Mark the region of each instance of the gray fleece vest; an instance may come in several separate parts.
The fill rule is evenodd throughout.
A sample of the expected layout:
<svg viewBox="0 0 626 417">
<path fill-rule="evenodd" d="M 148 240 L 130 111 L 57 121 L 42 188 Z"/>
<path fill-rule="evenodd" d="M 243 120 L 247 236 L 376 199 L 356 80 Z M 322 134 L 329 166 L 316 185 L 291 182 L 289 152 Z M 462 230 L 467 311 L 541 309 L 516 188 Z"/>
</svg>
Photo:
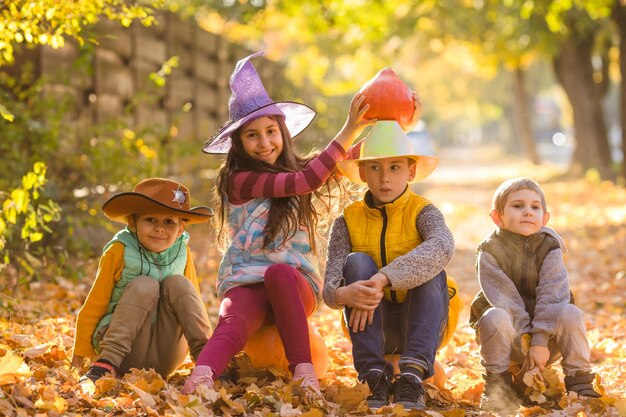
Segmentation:
<svg viewBox="0 0 626 417">
<path fill-rule="evenodd" d="M 547 233 L 541 232 L 528 236 L 519 235 L 502 229 L 498 229 L 479 245 L 477 253 L 486 252 L 493 256 L 503 271 L 513 282 L 525 304 L 525 309 L 532 320 L 536 303 L 536 291 L 541 267 L 545 258 L 549 252 L 560 247 L 559 242 Z M 470 313 L 470 325 L 474 328 L 479 318 L 492 306 L 481 290 L 472 301 Z"/>
</svg>

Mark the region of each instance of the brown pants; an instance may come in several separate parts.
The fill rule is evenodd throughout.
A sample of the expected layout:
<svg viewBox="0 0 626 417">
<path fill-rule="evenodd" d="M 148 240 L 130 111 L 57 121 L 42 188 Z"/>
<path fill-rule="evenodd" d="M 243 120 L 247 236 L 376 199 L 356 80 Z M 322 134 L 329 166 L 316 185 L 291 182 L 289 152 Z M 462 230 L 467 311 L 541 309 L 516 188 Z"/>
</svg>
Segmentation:
<svg viewBox="0 0 626 417">
<path fill-rule="evenodd" d="M 117 367 L 119 375 L 125 373 L 131 368 L 147 369 L 152 368 L 164 377 L 172 373 L 184 360 L 189 350 L 195 362 L 211 333 L 211 327 L 204 304 L 190 281 L 182 275 L 175 275 L 166 278 L 160 283 L 149 276 L 140 276 L 131 281 L 125 289 L 115 309 L 110 325 L 104 329 L 100 346 L 102 350 L 100 358 L 108 360 Z"/>
</svg>

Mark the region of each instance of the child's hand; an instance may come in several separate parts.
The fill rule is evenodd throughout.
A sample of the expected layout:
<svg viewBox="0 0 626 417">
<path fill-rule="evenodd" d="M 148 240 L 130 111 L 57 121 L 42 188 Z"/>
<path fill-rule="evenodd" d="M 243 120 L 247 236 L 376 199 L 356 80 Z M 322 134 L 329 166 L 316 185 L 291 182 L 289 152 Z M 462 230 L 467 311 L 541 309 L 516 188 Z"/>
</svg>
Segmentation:
<svg viewBox="0 0 626 417">
<path fill-rule="evenodd" d="M 349 115 L 342 129 L 334 139 L 345 149 L 348 149 L 355 139 L 357 139 L 364 129 L 366 127 L 376 123 L 377 119 L 364 119 L 365 114 L 369 108 L 369 104 L 364 104 L 365 96 L 361 94 L 356 94 L 351 100 Z"/>
<path fill-rule="evenodd" d="M 71 366 L 74 368 L 80 368 L 82 365 L 84 360 L 84 356 L 80 356 L 74 355 L 72 359 Z"/>
<path fill-rule="evenodd" d="M 382 292 L 373 286 L 373 282 L 369 280 L 365 281 L 358 281 L 344 287 L 338 288 L 335 294 L 335 298 L 337 303 L 357 309 L 366 310 L 374 310 L 379 304 L 383 296 Z"/>
<path fill-rule="evenodd" d="M 537 367 L 541 370 L 543 370 L 548 361 L 550 357 L 550 352 L 548 348 L 544 346 L 531 346 L 530 350 L 528 354 L 529 361 L 529 365 L 530 369 Z"/>
<path fill-rule="evenodd" d="M 349 318 L 348 327 L 351 327 L 353 332 L 363 331 L 366 325 L 371 325 L 373 321 L 374 310 L 365 310 L 353 308 Z"/>
<path fill-rule="evenodd" d="M 420 97 L 414 91 L 412 92 L 414 107 L 414 112 L 411 119 L 405 124 L 400 123 L 402 128 L 406 132 L 410 132 L 415 127 L 421 116 L 422 105 L 422 101 Z"/>
<path fill-rule="evenodd" d="M 373 288 L 377 289 L 377 290 L 382 292 L 383 288 L 391 284 L 387 276 L 380 272 L 379 272 L 375 274 L 368 280 Z"/>
</svg>

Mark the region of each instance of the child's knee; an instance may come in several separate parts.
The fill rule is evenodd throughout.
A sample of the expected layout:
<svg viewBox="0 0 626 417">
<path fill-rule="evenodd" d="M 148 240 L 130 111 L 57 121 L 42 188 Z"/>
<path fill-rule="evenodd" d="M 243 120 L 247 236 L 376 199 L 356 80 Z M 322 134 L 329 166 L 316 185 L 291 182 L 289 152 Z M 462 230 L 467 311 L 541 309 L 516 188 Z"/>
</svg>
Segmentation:
<svg viewBox="0 0 626 417">
<path fill-rule="evenodd" d="M 193 285 L 185 276 L 181 275 L 172 275 L 163 280 L 161 284 L 164 293 L 168 293 L 181 294 L 187 292 L 195 292 Z"/>
<path fill-rule="evenodd" d="M 347 285 L 356 281 L 368 279 L 378 271 L 378 267 L 372 257 L 363 252 L 353 252 L 347 256 L 343 266 L 343 275 L 346 280 Z"/>
<path fill-rule="evenodd" d="M 559 327 L 565 329 L 582 326 L 583 330 L 585 327 L 585 323 L 584 314 L 582 310 L 573 304 L 568 304 L 564 306 L 559 315 Z"/>
<path fill-rule="evenodd" d="M 123 293 L 123 298 L 132 298 L 133 301 L 138 302 L 155 302 L 158 300 L 160 292 L 160 286 L 158 281 L 150 277 L 144 276 L 138 276 L 128 283 Z"/>
<path fill-rule="evenodd" d="M 488 338 L 497 333 L 509 333 L 514 336 L 515 331 L 513 327 L 511 318 L 508 312 L 500 308 L 492 307 L 485 312 L 478 322 L 479 334 L 483 337 Z"/>
<path fill-rule="evenodd" d="M 264 275 L 264 283 L 266 287 L 271 286 L 275 284 L 283 287 L 291 283 L 291 284 L 296 285 L 297 281 L 297 276 L 299 273 L 295 268 L 287 264 L 274 264 L 268 267 Z"/>
</svg>

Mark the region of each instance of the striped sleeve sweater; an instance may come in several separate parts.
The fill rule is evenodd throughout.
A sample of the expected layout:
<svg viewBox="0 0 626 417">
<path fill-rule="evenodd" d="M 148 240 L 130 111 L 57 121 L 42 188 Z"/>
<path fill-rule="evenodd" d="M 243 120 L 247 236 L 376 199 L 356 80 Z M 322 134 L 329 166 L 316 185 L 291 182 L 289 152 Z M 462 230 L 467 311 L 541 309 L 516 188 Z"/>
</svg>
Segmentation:
<svg viewBox="0 0 626 417">
<path fill-rule="evenodd" d="M 335 168 L 338 161 L 357 155 L 360 147 L 360 141 L 346 152 L 340 144 L 333 140 L 321 153 L 310 161 L 302 170 L 294 172 L 268 173 L 264 172 L 244 171 L 235 173 L 232 178 L 232 186 L 229 197 L 229 203 L 236 205 L 240 205 L 254 198 L 279 198 L 310 193 L 320 188 L 329 177 Z"/>
</svg>

